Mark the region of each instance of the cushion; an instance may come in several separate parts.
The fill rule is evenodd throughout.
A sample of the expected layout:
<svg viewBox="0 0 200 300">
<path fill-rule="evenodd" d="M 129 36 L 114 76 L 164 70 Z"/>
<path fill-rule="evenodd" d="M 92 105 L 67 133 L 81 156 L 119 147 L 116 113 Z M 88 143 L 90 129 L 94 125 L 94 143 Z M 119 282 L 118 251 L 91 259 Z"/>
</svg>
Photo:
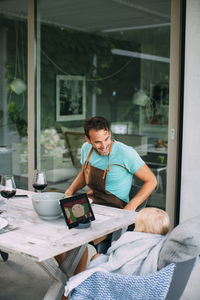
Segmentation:
<svg viewBox="0 0 200 300">
<path fill-rule="evenodd" d="M 200 216 L 196 216 L 185 221 L 176 226 L 168 236 L 160 252 L 158 264 L 158 270 L 173 262 L 175 263 L 185 261 L 194 258 L 200 254 Z"/>
</svg>

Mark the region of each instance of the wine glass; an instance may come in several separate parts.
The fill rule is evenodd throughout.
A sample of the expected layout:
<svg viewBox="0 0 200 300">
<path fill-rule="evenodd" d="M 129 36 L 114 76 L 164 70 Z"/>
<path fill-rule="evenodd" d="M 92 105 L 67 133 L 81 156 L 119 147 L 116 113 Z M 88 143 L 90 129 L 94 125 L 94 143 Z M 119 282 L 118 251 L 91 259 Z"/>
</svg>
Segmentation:
<svg viewBox="0 0 200 300">
<path fill-rule="evenodd" d="M 1 180 L 0 188 L 0 192 L 1 196 L 8 199 L 12 197 L 16 194 L 16 187 L 14 179 L 14 176 L 10 175 L 2 175 Z"/>
<path fill-rule="evenodd" d="M 46 175 L 45 171 L 43 171 L 35 170 L 34 172 L 33 183 L 33 187 L 35 188 L 37 192 L 40 192 L 47 186 L 47 182 Z"/>
</svg>

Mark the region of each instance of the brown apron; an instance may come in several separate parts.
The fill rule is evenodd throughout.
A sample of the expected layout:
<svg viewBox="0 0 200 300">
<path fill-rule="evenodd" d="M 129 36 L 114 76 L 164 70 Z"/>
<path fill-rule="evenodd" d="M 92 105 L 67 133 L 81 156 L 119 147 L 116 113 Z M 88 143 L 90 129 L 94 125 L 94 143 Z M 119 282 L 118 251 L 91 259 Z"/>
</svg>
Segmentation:
<svg viewBox="0 0 200 300">
<path fill-rule="evenodd" d="M 88 197 L 92 199 L 94 203 L 104 205 L 120 208 L 124 208 L 124 207 L 127 203 L 120 199 L 116 196 L 109 192 L 105 190 L 106 181 L 107 173 L 109 170 L 109 166 L 111 150 L 111 145 L 109 152 L 109 159 L 107 168 L 104 170 L 102 170 L 93 166 L 89 163 L 89 159 L 94 149 L 92 147 L 89 153 L 83 168 L 84 172 L 85 180 L 90 189 L 88 192 Z M 122 167 L 124 166 L 118 165 Z"/>
</svg>

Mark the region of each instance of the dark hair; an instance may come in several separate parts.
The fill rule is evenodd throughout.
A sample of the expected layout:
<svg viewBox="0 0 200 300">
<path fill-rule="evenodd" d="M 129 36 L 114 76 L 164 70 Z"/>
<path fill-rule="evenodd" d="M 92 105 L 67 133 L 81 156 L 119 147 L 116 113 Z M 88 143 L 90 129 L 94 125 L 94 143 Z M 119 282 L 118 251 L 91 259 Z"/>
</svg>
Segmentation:
<svg viewBox="0 0 200 300">
<path fill-rule="evenodd" d="M 87 118 L 84 123 L 84 128 L 85 134 L 90 140 L 89 131 L 92 129 L 96 130 L 100 130 L 104 129 L 108 131 L 110 131 L 110 126 L 108 122 L 105 118 L 98 116 L 94 116 L 96 117 Z"/>
</svg>

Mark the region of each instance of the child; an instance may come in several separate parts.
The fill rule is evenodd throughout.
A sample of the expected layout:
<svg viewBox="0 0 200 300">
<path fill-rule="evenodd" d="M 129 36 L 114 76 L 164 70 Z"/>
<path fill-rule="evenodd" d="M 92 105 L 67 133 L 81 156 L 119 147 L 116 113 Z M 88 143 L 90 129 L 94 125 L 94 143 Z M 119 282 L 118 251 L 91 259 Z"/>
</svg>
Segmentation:
<svg viewBox="0 0 200 300">
<path fill-rule="evenodd" d="M 151 207 L 147 208 L 144 208 L 137 214 L 135 222 L 135 231 L 138 232 L 143 232 L 155 234 L 166 235 L 168 232 L 170 223 L 168 214 L 163 210 L 157 208 Z"/>
<path fill-rule="evenodd" d="M 146 275 L 157 271 L 157 263 L 160 250 L 166 238 L 166 235 L 169 230 L 169 218 L 166 212 L 157 208 L 144 208 L 137 214 L 135 222 L 135 232 L 126 232 L 116 241 L 112 243 L 106 254 L 96 254 L 88 266 L 87 270 L 70 278 L 65 287 L 65 297 L 73 289 L 83 281 L 97 271 L 108 272 L 115 272 L 121 274 L 142 275 Z"/>
</svg>

